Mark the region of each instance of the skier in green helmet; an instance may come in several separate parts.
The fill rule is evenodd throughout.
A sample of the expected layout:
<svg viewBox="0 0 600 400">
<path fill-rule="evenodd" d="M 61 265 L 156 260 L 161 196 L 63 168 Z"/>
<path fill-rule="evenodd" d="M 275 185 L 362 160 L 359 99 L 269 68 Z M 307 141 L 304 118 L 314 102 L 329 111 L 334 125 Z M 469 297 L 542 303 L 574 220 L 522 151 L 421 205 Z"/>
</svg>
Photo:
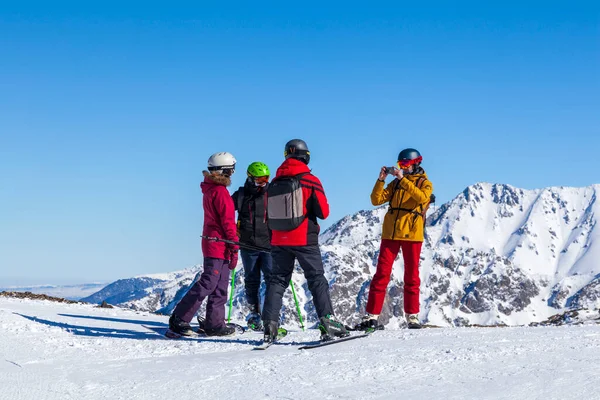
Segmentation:
<svg viewBox="0 0 600 400">
<path fill-rule="evenodd" d="M 270 249 L 271 232 L 267 224 L 267 201 L 266 192 L 268 187 L 270 174 L 268 166 L 261 162 L 252 162 L 247 169 L 248 177 L 244 185 L 237 190 L 232 196 L 238 216 L 238 234 L 240 243 L 261 248 Z M 245 274 L 245 284 L 246 298 L 248 305 L 248 314 L 246 318 L 248 326 L 252 330 L 262 331 L 263 327 L 261 316 L 260 297 L 261 271 L 264 277 L 264 282 L 268 281 L 272 267 L 271 253 L 244 249 L 243 247 L 240 251 Z"/>
</svg>

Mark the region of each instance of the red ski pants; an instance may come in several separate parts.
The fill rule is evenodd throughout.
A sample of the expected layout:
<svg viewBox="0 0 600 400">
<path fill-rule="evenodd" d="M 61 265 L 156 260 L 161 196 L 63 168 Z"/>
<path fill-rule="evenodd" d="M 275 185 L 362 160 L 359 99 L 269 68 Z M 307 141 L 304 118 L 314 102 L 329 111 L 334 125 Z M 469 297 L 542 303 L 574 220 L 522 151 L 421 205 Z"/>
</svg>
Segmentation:
<svg viewBox="0 0 600 400">
<path fill-rule="evenodd" d="M 404 310 L 406 314 L 419 314 L 419 295 L 420 291 L 419 262 L 422 242 L 382 239 L 375 275 L 371 281 L 366 311 L 371 314 L 378 315 L 381 313 L 388 285 L 391 275 L 393 263 L 401 248 L 404 261 Z"/>
</svg>

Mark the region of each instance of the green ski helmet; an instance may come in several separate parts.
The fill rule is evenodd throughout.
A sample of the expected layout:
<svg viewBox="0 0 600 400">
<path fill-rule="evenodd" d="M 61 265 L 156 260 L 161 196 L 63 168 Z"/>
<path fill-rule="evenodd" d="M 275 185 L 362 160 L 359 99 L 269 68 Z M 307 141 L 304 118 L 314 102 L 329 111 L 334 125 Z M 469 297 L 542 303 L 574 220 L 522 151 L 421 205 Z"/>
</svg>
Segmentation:
<svg viewBox="0 0 600 400">
<path fill-rule="evenodd" d="M 269 177 L 270 173 L 269 169 L 267 165 L 261 162 L 253 162 L 248 166 L 247 173 L 249 177 Z"/>
</svg>

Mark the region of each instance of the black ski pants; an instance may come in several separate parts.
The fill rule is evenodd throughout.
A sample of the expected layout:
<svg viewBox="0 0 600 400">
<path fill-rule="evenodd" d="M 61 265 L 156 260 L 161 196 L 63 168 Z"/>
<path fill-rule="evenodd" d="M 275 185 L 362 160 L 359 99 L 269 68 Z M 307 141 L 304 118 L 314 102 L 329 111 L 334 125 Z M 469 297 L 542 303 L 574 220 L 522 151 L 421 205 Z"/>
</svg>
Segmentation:
<svg viewBox="0 0 600 400">
<path fill-rule="evenodd" d="M 260 307 L 259 294 L 261 283 L 261 271 L 263 275 L 265 283 L 268 282 L 272 267 L 272 257 L 270 253 L 251 250 L 241 249 L 240 252 L 245 274 L 244 280 L 245 284 L 246 298 L 249 305 L 256 305 L 258 310 Z"/>
<path fill-rule="evenodd" d="M 272 246 L 271 253 L 273 261 L 273 268 L 267 284 L 267 288 L 262 316 L 263 321 L 279 321 L 279 317 L 282 306 L 282 298 L 290 283 L 296 258 L 305 275 L 309 289 L 313 297 L 313 302 L 319 318 L 329 314 L 333 315 L 333 309 L 329 292 L 329 284 L 324 275 L 324 269 L 319 244 L 305 246 Z"/>
</svg>

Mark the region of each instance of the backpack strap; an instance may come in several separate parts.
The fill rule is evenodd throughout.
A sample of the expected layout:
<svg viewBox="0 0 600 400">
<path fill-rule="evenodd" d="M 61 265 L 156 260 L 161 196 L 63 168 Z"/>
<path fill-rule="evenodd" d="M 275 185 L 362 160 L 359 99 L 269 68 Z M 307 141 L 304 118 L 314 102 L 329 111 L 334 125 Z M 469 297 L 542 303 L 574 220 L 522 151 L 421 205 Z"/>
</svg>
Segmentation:
<svg viewBox="0 0 600 400">
<path fill-rule="evenodd" d="M 396 177 L 396 181 L 394 186 L 392 190 L 392 193 L 390 197 L 389 203 L 389 207 L 392 211 L 394 209 L 392 206 L 392 202 L 394 198 L 395 194 L 399 187 L 399 181 Z"/>
<path fill-rule="evenodd" d="M 422 216 L 425 220 L 425 215 L 430 202 L 430 201 L 417 205 L 417 207 L 413 209 L 404 208 L 400 207 L 392 207 L 391 202 L 393 201 L 394 195 L 399 185 L 399 180 L 397 180 L 396 184 L 393 190 L 392 195 L 389 202 L 389 211 L 403 211 L 411 213 L 415 215 L 415 217 Z M 417 188 L 421 189 L 424 183 L 427 179 L 423 177 L 419 177 L 415 185 Z M 418 208 L 421 208 L 421 211 L 417 211 Z"/>
<path fill-rule="evenodd" d="M 431 196 L 430 199 L 426 201 L 426 202 L 419 205 L 420 208 L 421 206 L 421 213 L 425 221 L 425 219 L 427 210 L 431 201 Z M 421 177 L 417 180 L 417 184 L 416 186 L 421 190 L 424 183 L 427 179 L 423 177 Z"/>
<path fill-rule="evenodd" d="M 238 218 L 241 213 L 242 208 L 243 204 L 244 196 L 244 186 L 240 186 L 238 190 L 237 202 Z"/>
</svg>

